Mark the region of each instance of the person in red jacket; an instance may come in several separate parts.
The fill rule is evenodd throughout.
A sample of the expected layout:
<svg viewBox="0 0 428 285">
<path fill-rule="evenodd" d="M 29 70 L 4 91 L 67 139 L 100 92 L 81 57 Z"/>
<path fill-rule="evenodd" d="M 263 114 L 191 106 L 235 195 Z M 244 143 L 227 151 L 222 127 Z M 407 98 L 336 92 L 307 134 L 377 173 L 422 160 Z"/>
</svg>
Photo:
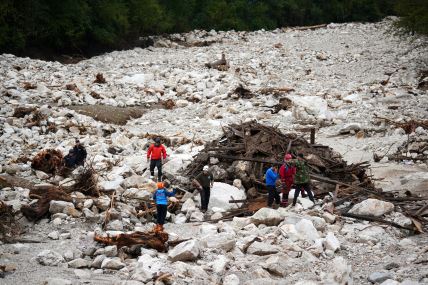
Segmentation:
<svg viewBox="0 0 428 285">
<path fill-rule="evenodd" d="M 296 167 L 290 166 L 285 163 L 280 167 L 279 173 L 282 184 L 282 199 L 281 206 L 287 207 L 288 203 L 288 196 L 292 186 L 294 182 L 294 177 L 296 173 Z M 284 158 L 284 162 L 291 160 L 292 158 L 291 154 L 286 154 Z"/>
<path fill-rule="evenodd" d="M 154 140 L 155 143 L 150 146 L 147 152 L 147 158 L 148 162 L 150 159 L 150 171 L 151 177 L 149 178 L 153 179 L 154 177 L 154 171 L 155 167 L 157 168 L 158 172 L 158 181 L 162 181 L 162 168 L 163 160 L 165 160 L 167 156 L 166 150 L 164 146 L 161 143 L 160 137 L 156 137 Z"/>
</svg>

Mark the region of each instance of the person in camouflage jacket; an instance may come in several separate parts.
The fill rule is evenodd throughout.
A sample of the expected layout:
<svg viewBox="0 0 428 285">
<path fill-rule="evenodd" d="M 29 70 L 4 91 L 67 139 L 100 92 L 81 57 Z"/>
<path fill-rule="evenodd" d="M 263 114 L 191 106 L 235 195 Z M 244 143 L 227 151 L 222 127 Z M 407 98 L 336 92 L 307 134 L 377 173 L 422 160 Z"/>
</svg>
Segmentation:
<svg viewBox="0 0 428 285">
<path fill-rule="evenodd" d="M 310 200 L 314 203 L 315 203 L 315 201 L 311 191 L 310 183 L 310 179 L 308 166 L 304 159 L 304 155 L 301 153 L 299 153 L 297 159 L 290 160 L 285 163 L 289 165 L 296 167 L 297 170 L 294 178 L 295 190 L 293 202 L 293 206 L 295 206 L 298 197 L 300 193 L 301 192 L 306 191 L 308 195 Z"/>
</svg>

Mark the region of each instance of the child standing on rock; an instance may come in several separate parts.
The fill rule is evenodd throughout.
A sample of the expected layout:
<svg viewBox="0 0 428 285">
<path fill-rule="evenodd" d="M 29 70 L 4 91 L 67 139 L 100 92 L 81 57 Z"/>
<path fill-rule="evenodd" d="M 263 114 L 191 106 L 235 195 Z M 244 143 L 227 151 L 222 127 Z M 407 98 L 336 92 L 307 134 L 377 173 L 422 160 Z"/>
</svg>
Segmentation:
<svg viewBox="0 0 428 285">
<path fill-rule="evenodd" d="M 154 231 L 163 231 L 163 225 L 164 225 L 167 212 L 168 198 L 166 197 L 171 197 L 175 196 L 176 191 L 175 187 L 172 192 L 169 192 L 165 187 L 163 182 L 157 182 L 157 190 L 153 193 L 153 198 L 156 203 L 157 211 L 157 224 L 154 229 Z"/>
</svg>

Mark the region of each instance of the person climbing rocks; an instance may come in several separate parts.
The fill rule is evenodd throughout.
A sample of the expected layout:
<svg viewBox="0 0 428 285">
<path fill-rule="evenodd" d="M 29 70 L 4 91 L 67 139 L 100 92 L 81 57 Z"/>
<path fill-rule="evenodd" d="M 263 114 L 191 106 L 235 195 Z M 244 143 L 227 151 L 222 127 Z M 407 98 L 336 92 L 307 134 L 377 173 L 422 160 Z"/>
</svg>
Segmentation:
<svg viewBox="0 0 428 285">
<path fill-rule="evenodd" d="M 269 207 L 273 207 L 273 203 L 275 200 L 276 204 L 280 205 L 280 196 L 276 188 L 276 183 L 279 177 L 278 171 L 278 167 L 275 165 L 273 165 L 266 171 L 265 176 L 265 180 L 268 191 L 268 199 L 267 206 Z"/>
<path fill-rule="evenodd" d="M 147 161 L 150 161 L 150 167 L 149 165 L 150 173 L 150 179 L 154 179 L 154 169 L 157 168 L 158 174 L 158 181 L 162 181 L 162 165 L 167 156 L 166 150 L 165 147 L 161 144 L 161 140 L 158 136 L 154 140 L 154 144 L 152 144 L 149 148 L 147 152 Z"/>
<path fill-rule="evenodd" d="M 213 175 L 209 170 L 209 166 L 205 165 L 202 172 L 198 175 L 195 178 L 192 182 L 196 187 L 200 194 L 201 202 L 201 212 L 205 213 L 208 209 L 208 207 L 210 196 L 211 189 L 213 185 L 214 181 L 214 179 Z"/>
<path fill-rule="evenodd" d="M 64 158 L 64 162 L 66 167 L 69 168 L 74 168 L 78 166 L 83 166 L 86 158 L 87 156 L 87 152 L 85 148 L 80 142 L 77 138 L 75 141 L 75 145 L 74 146 Z"/>
<path fill-rule="evenodd" d="M 296 189 L 295 190 L 293 201 L 293 206 L 296 206 L 297 199 L 300 193 L 301 192 L 306 191 L 309 198 L 314 204 L 315 201 L 311 191 L 310 180 L 309 172 L 307 163 L 304 159 L 304 153 L 299 153 L 296 159 L 292 159 L 285 162 L 288 166 L 292 166 L 296 167 L 296 171 L 294 183 Z"/>
<path fill-rule="evenodd" d="M 168 198 L 168 197 L 172 197 L 175 196 L 176 190 L 174 187 L 172 192 L 169 192 L 165 187 L 163 182 L 157 182 L 157 190 L 153 193 L 153 198 L 156 204 L 157 214 L 157 223 L 154 229 L 154 231 L 164 231 L 163 226 L 165 223 L 165 219 L 167 214 Z"/>
<path fill-rule="evenodd" d="M 291 160 L 292 158 L 291 154 L 286 154 L 284 157 L 284 162 L 281 166 L 279 170 L 279 173 L 282 185 L 282 197 L 281 206 L 285 207 L 288 206 L 288 199 L 289 193 L 294 182 L 294 178 L 296 173 L 296 167 L 287 165 L 286 162 Z"/>
</svg>

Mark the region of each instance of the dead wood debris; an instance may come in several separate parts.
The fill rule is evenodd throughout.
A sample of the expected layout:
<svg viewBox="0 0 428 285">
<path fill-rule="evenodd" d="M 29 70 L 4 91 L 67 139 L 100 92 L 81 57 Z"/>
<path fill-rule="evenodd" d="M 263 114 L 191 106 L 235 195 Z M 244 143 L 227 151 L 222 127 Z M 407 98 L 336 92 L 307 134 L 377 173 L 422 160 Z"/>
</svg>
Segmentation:
<svg viewBox="0 0 428 285">
<path fill-rule="evenodd" d="M 155 249 L 160 252 L 166 252 L 167 248 L 165 243 L 168 241 L 168 233 L 159 231 L 141 232 L 137 231 L 132 233 L 126 234 L 120 234 L 116 236 L 112 237 L 104 237 L 99 235 L 95 235 L 94 238 L 95 241 L 108 245 L 117 245 L 118 249 L 125 246 L 130 247 L 134 245 L 142 245 L 143 247 Z"/>
<path fill-rule="evenodd" d="M 96 76 L 96 80 L 95 78 L 94 83 L 103 84 L 104 84 L 106 83 L 106 79 L 104 77 L 102 73 L 97 73 Z"/>
<path fill-rule="evenodd" d="M 424 70 L 422 71 L 421 71 L 418 85 L 418 89 L 420 89 L 424 91 L 427 91 L 428 89 L 428 70 Z"/>
<path fill-rule="evenodd" d="M 102 99 L 101 95 L 100 95 L 96 92 L 95 91 L 91 91 L 90 93 L 90 97 L 91 96 L 95 99 Z"/>
<path fill-rule="evenodd" d="M 382 189 L 376 188 L 367 171 L 370 165 L 366 162 L 348 165 L 339 154 L 329 147 L 308 142 L 303 136 L 295 133 L 281 133 L 277 128 L 262 125 L 253 121 L 240 124 L 233 124 L 224 128 L 222 138 L 206 144 L 204 151 L 200 152 L 186 169 L 184 173 L 191 178 L 199 173 L 204 165 L 210 164 L 210 159 L 215 157 L 219 161 L 216 165 L 211 167 L 211 171 L 219 173 L 226 172 L 219 180 L 231 184 L 235 178 L 239 178 L 246 189 L 256 189 L 258 193 L 266 193 L 263 177 L 266 170 L 272 164 L 281 164 L 285 153 L 289 152 L 295 157 L 297 153 L 303 153 L 308 164 L 313 182 L 313 189 L 316 196 L 324 199 L 325 203 L 333 203 L 330 209 L 338 214 L 347 214 L 353 205 L 371 197 L 394 203 L 397 211 L 401 211 L 405 215 L 420 223 L 422 227 L 428 226 L 428 222 L 425 217 L 425 211 L 420 211 L 425 205 L 423 199 L 399 198 L 398 193 L 382 192 Z M 234 215 L 250 215 L 259 209 L 265 206 L 265 199 L 256 198 L 243 201 L 229 201 L 233 203 L 245 203 L 238 211 Z M 395 226 L 397 225 L 380 218 L 376 221 Z M 407 229 L 419 230 L 415 223 L 413 227 L 408 227 Z"/>
<path fill-rule="evenodd" d="M 46 173 L 54 174 L 60 171 L 64 164 L 63 161 L 63 155 L 61 151 L 53 149 L 45 149 L 40 152 L 34 157 L 32 161 L 31 166 L 33 169 L 42 171 Z"/>
<path fill-rule="evenodd" d="M 164 108 L 169 110 L 172 109 L 176 106 L 175 102 L 171 99 L 166 99 L 168 100 L 163 100 L 165 101 L 161 100 L 160 102 L 162 105 L 162 106 L 166 107 Z"/>
<path fill-rule="evenodd" d="M 16 107 L 12 116 L 18 118 L 23 118 L 27 115 L 31 114 L 32 112 L 36 110 L 36 107 Z"/>
<path fill-rule="evenodd" d="M 69 83 L 71 84 L 66 84 L 66 90 L 73 91 L 77 93 L 80 93 L 80 90 L 75 83 Z"/>
<path fill-rule="evenodd" d="M 86 195 L 93 197 L 99 197 L 100 193 L 97 185 L 98 183 L 98 176 L 96 172 L 91 163 L 87 163 L 78 175 L 76 179 L 75 178 L 76 183 L 72 187 L 74 192 L 75 191 L 80 192 Z"/>
<path fill-rule="evenodd" d="M 18 235 L 20 230 L 16 220 L 15 217 L 15 213 L 12 206 L 7 204 L 1 200 L 0 201 L 0 241 L 5 242 L 10 242 L 13 238 L 14 236 Z"/>
<path fill-rule="evenodd" d="M 33 84 L 29 82 L 23 82 L 23 88 L 26 90 L 36 89 L 37 87 L 37 85 L 35 84 Z"/>
<path fill-rule="evenodd" d="M 383 120 L 387 123 L 394 126 L 396 128 L 402 128 L 405 132 L 406 134 L 410 134 L 414 132 L 418 127 L 421 127 L 425 129 L 428 129 L 428 120 L 422 120 L 412 119 L 408 121 L 404 122 L 396 122 L 390 119 L 382 117 L 375 115 L 375 117 L 381 120 Z"/>
<path fill-rule="evenodd" d="M 229 68 L 230 67 L 227 61 L 224 53 L 222 53 L 222 55 L 221 59 L 210 63 L 206 63 L 205 66 L 209 68 L 213 68 L 218 70 L 221 71 L 227 71 Z"/>
</svg>

